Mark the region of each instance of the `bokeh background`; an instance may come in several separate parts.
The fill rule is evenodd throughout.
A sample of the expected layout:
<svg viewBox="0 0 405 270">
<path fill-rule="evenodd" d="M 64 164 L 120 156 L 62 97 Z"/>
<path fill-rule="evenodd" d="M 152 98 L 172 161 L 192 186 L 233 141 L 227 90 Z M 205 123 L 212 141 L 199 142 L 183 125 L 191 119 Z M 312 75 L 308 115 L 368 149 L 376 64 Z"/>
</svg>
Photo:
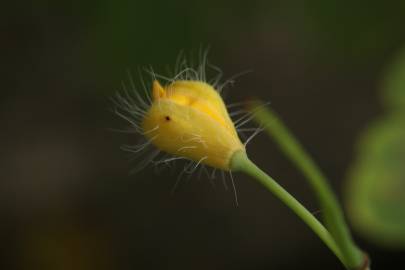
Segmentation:
<svg viewBox="0 0 405 270">
<path fill-rule="evenodd" d="M 0 20 L 1 87 L 0 92 L 0 214 L 0 269 L 299 269 L 343 269 L 339 262 L 315 235 L 290 211 L 262 187 L 244 175 L 234 175 L 240 206 L 236 206 L 232 190 L 226 190 L 218 178 L 213 186 L 206 177 L 182 182 L 173 196 L 170 191 L 181 168 L 156 174 L 151 167 L 133 175 L 127 174 L 134 165 L 120 149 L 121 144 L 136 143 L 137 136 L 110 131 L 126 127 L 126 123 L 112 112 L 111 98 L 126 77 L 126 70 L 151 65 L 158 71 L 173 65 L 180 50 L 188 52 L 210 45 L 209 60 L 223 69 L 226 78 L 247 70 L 253 71 L 240 77 L 228 91 L 227 102 L 237 102 L 255 96 L 270 102 L 330 178 L 332 185 L 343 201 L 347 173 L 355 159 L 355 150 L 359 135 L 373 119 L 384 113 L 380 92 L 381 79 L 385 68 L 405 44 L 405 1 L 292 0 L 274 1 L 124 1 L 65 1 L 33 1 L 11 1 L 2 4 Z M 253 159 L 315 213 L 319 210 L 313 195 L 304 178 L 278 150 L 272 141 L 262 134 L 249 145 L 248 151 Z M 354 232 L 355 238 L 370 255 L 375 269 L 389 269 L 403 260 L 403 250 L 381 246 Z"/>
</svg>

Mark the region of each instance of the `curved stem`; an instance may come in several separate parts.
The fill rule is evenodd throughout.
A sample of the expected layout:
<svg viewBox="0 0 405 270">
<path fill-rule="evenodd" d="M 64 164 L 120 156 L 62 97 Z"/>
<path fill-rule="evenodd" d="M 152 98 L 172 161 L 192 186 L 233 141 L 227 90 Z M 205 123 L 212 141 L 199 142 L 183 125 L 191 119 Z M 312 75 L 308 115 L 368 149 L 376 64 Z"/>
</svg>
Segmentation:
<svg viewBox="0 0 405 270">
<path fill-rule="evenodd" d="M 308 225 L 312 230 L 329 248 L 339 259 L 346 267 L 346 263 L 342 254 L 334 239 L 321 223 L 300 203 L 271 177 L 264 172 L 249 159 L 244 151 L 239 151 L 234 154 L 231 159 L 230 166 L 232 170 L 243 172 L 259 181 L 263 185 L 277 197 Z"/>
<path fill-rule="evenodd" d="M 326 178 L 316 164 L 288 129 L 277 116 L 274 112 L 269 109 L 264 107 L 262 103 L 258 101 L 251 102 L 254 119 L 264 127 L 269 135 L 273 138 L 284 153 L 295 165 L 301 171 L 308 181 L 315 193 L 321 206 L 326 226 L 329 230 L 340 248 L 345 259 L 350 269 L 358 269 L 364 264 L 364 257 L 361 250 L 355 245 L 347 225 L 344 218 L 343 212 L 334 193 L 331 189 Z"/>
</svg>

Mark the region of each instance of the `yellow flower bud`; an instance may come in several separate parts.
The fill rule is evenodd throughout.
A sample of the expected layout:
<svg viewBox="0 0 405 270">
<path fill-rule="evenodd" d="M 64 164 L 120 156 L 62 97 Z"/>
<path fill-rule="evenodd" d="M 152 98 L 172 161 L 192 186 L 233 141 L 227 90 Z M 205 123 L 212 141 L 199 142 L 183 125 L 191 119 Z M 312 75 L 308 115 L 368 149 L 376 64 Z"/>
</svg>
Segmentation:
<svg viewBox="0 0 405 270">
<path fill-rule="evenodd" d="M 175 81 L 164 87 L 155 79 L 152 89 L 152 104 L 146 112 L 142 121 L 141 126 L 144 134 L 158 149 L 176 156 L 183 157 L 217 168 L 225 170 L 230 170 L 229 165 L 232 155 L 238 151 L 245 151 L 245 147 L 240 140 L 234 125 L 229 115 L 222 99 L 218 92 L 210 85 L 202 81 L 186 80 Z"/>
</svg>

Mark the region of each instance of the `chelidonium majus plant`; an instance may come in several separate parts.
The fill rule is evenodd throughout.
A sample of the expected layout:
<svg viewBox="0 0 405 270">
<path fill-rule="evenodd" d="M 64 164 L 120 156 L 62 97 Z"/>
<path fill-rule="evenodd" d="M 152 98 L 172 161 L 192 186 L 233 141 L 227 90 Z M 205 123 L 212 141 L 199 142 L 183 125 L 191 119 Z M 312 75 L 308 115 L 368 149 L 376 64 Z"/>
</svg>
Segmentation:
<svg viewBox="0 0 405 270">
<path fill-rule="evenodd" d="M 208 63 L 206 53 L 201 53 L 198 66 L 189 65 L 185 57 L 179 57 L 173 77 L 167 77 L 157 74 L 151 70 L 146 71 L 152 76 L 148 84 L 141 80 L 143 91 L 137 91 L 131 75 L 129 74 L 129 86 L 123 83 L 123 92 L 115 97 L 116 113 L 131 124 L 131 130 L 142 138 L 142 142 L 134 146 L 124 146 L 123 149 L 133 153 L 139 160 L 135 172 L 151 164 L 156 166 L 169 165 L 181 159 L 187 161 L 176 182 L 174 189 L 185 172 L 191 175 L 198 170 L 206 173 L 211 178 L 215 177 L 216 172 L 220 171 L 224 181 L 225 172 L 229 173 L 235 193 L 235 198 L 237 203 L 236 191 L 232 171 L 242 172 L 252 177 L 268 189 L 308 225 L 338 258 L 347 269 L 368 269 L 368 260 L 354 244 L 348 231 L 338 204 L 324 179 L 312 179 L 311 182 L 319 196 L 330 227 L 326 228 L 302 205 L 273 179 L 254 164 L 248 157 L 246 150 L 247 143 L 263 129 L 259 128 L 243 127 L 254 118 L 262 124 L 267 131 L 271 132 L 272 128 L 265 124 L 273 123 L 281 136 L 274 136 L 282 144 L 287 142 L 293 159 L 310 160 L 279 120 L 264 109 L 266 104 L 257 102 L 250 106 L 254 109 L 246 110 L 245 103 L 225 104 L 221 94 L 222 90 L 231 80 L 220 83 L 222 72 L 216 67 Z M 207 79 L 207 70 L 214 71 L 215 75 L 211 80 Z M 250 136 L 246 136 L 245 132 L 251 132 Z M 313 165 L 313 171 L 318 169 Z M 228 108 L 236 111 L 229 112 Z"/>
</svg>

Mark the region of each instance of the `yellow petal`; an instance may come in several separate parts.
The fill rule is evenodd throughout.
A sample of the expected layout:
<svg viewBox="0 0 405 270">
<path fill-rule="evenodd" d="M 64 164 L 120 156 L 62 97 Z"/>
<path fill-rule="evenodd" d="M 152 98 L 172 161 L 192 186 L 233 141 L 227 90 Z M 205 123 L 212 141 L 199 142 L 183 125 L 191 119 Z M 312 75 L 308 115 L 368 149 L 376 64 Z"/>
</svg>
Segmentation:
<svg viewBox="0 0 405 270">
<path fill-rule="evenodd" d="M 153 93 L 154 101 L 144 119 L 142 125 L 145 134 L 152 142 L 159 149 L 177 156 L 185 157 L 220 169 L 229 170 L 229 162 L 232 155 L 239 150 L 244 150 L 244 146 L 241 142 L 239 138 L 221 97 L 213 87 L 203 82 L 197 81 L 177 81 L 163 88 L 159 83 L 153 83 Z"/>
<path fill-rule="evenodd" d="M 166 96 L 166 92 L 159 82 L 156 79 L 153 83 L 152 90 L 153 100 L 157 100 Z"/>
</svg>

